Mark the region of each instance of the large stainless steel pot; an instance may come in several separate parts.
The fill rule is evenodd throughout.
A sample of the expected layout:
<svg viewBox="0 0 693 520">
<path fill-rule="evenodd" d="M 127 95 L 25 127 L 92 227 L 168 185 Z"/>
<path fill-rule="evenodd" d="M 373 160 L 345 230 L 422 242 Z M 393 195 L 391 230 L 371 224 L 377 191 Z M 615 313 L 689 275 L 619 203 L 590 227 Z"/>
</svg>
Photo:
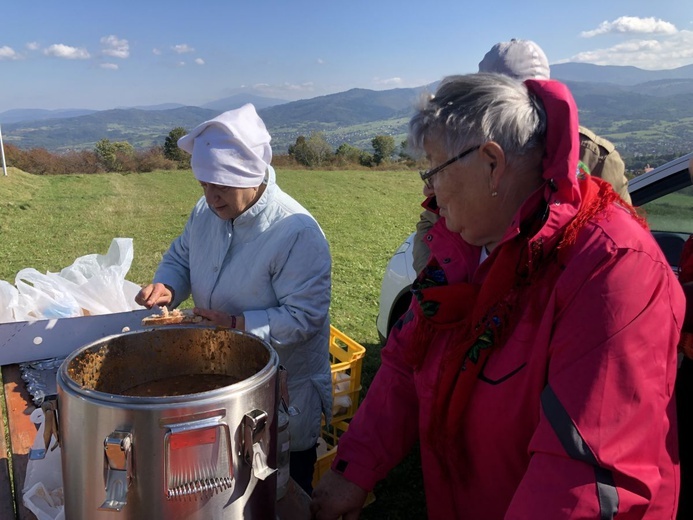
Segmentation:
<svg viewBox="0 0 693 520">
<path fill-rule="evenodd" d="M 219 330 L 198 326 L 171 326 L 127 333 L 106 338 L 78 349 L 62 363 L 57 376 L 59 417 L 66 518 L 71 520 L 126 519 L 235 519 L 248 518 L 271 519 L 275 517 L 276 485 L 276 424 L 278 397 L 278 356 L 274 350 L 255 336 L 232 330 Z M 238 382 L 212 390 L 178 395 L 135 397 L 126 395 L 133 387 L 173 377 L 211 374 L 227 376 Z"/>
</svg>

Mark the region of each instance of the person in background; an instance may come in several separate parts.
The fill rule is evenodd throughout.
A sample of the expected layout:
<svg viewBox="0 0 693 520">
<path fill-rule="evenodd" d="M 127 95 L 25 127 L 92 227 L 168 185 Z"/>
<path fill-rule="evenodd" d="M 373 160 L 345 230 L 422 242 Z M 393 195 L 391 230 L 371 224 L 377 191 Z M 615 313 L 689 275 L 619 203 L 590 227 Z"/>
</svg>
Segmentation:
<svg viewBox="0 0 693 520">
<path fill-rule="evenodd" d="M 682 351 L 688 358 L 693 360 L 693 235 L 691 235 L 685 243 L 681 255 L 678 268 L 678 276 L 686 295 L 686 300 L 692 303 L 686 306 L 686 313 L 682 331 L 682 338 L 681 343 Z M 688 162 L 688 171 L 693 181 L 693 155 Z"/>
<path fill-rule="evenodd" d="M 311 510 L 315 520 L 356 519 L 368 493 L 419 442 L 429 519 L 568 519 L 603 518 L 663 520 L 674 518 L 678 496 L 678 460 L 674 391 L 679 333 L 684 314 L 683 290 L 646 225 L 630 205 L 624 205 L 608 183 L 588 175 L 578 175 L 579 147 L 577 108 L 565 84 L 549 80 L 527 80 L 524 84 L 496 73 L 446 77 L 410 120 L 409 141 L 413 149 L 424 150 L 432 168 L 420 175 L 436 198 L 441 217 L 431 230 L 430 259 L 414 284 L 411 307 L 393 329 L 382 352 L 382 362 L 364 400 L 339 442 L 332 466 L 314 490 Z"/>
<path fill-rule="evenodd" d="M 158 267 L 152 283 L 142 288 L 136 298 L 136 302 L 149 308 L 155 305 L 176 307 L 192 295 L 195 313 L 220 326 L 249 332 L 266 341 L 278 352 L 280 362 L 287 370 L 291 405 L 301 412 L 290 420 L 291 451 L 290 476 L 310 494 L 322 413 L 330 420 L 332 405 L 332 388 L 329 355 L 329 314 L 331 283 L 331 258 L 327 241 L 318 224 L 305 208 L 278 187 L 271 161 L 270 135 L 251 103 L 201 124 L 178 141 L 179 147 L 190 153 L 192 170 L 204 193 L 193 209 L 181 235 L 173 241 Z"/>
<path fill-rule="evenodd" d="M 513 39 L 508 42 L 497 43 L 489 50 L 479 64 L 479 72 L 498 73 L 523 81 L 527 79 L 550 79 L 550 65 L 544 52 L 534 41 Z M 580 170 L 609 182 L 625 202 L 630 204 L 631 200 L 628 190 L 628 180 L 625 173 L 625 165 L 612 143 L 580 125 L 579 129 L 580 143 Z M 435 201 L 431 199 L 431 193 L 424 188 L 424 210 L 417 225 L 413 248 L 413 266 L 417 273 L 425 266 L 429 253 L 426 236 L 427 232 L 436 220 Z"/>
<path fill-rule="evenodd" d="M 679 348 L 682 354 L 676 384 L 676 393 L 678 420 L 678 433 L 681 440 L 680 446 L 681 476 L 681 488 L 679 508 L 677 519 L 688 520 L 693 518 L 693 448 L 688 440 L 693 438 L 693 234 L 685 243 L 679 263 L 679 278 L 686 297 L 686 311 Z M 693 155 L 689 161 L 688 168 L 689 174 L 693 180 Z"/>
</svg>

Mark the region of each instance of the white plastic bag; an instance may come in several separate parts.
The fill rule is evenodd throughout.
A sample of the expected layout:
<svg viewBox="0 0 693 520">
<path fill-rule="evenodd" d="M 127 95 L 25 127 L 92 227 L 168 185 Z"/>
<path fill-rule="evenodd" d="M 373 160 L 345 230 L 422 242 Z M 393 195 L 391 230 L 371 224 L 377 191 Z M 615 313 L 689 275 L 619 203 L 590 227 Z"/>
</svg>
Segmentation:
<svg viewBox="0 0 693 520">
<path fill-rule="evenodd" d="M 91 254 L 80 257 L 70 266 L 65 268 L 59 273 L 65 285 L 77 301 L 86 314 L 106 314 L 134 310 L 143 308 L 135 303 L 134 299 L 140 288 L 137 284 L 124 279 L 130 268 L 134 255 L 132 238 L 114 238 L 106 255 Z"/>
<path fill-rule="evenodd" d="M 20 302 L 15 311 L 15 318 L 19 321 L 42 319 L 63 318 L 83 315 L 81 307 L 60 276 L 54 273 L 43 274 L 33 268 L 24 268 L 16 274 L 15 285 L 19 293 Z"/>
<path fill-rule="evenodd" d="M 22 269 L 17 275 L 15 281 L 18 299 L 12 300 L 11 290 L 5 286 L 0 286 L 2 290 L 8 293 L 6 297 L 11 300 L 12 317 L 8 314 L 8 321 L 26 321 L 125 312 L 142 308 L 134 300 L 140 289 L 138 285 L 125 279 L 134 257 L 132 238 L 114 238 L 106 255 L 90 254 L 77 258 L 72 265 L 63 269 L 58 273 L 42 273 L 32 268 Z M 5 298 L 3 291 L 0 297 Z"/>
<path fill-rule="evenodd" d="M 4 280 L 0 280 L 0 323 L 12 322 L 16 321 L 15 314 L 15 310 L 18 306 L 19 302 L 19 294 L 16 287 Z"/>
<path fill-rule="evenodd" d="M 36 408 L 31 415 L 31 420 L 39 427 L 31 450 L 46 450 L 44 459 L 32 459 L 28 460 L 25 484 L 22 493 L 24 505 L 40 520 L 65 520 L 64 508 L 63 485 L 60 446 L 52 450 L 44 444 L 45 416 L 44 411 L 40 408 Z M 52 443 L 55 443 L 55 439 L 51 438 Z"/>
</svg>

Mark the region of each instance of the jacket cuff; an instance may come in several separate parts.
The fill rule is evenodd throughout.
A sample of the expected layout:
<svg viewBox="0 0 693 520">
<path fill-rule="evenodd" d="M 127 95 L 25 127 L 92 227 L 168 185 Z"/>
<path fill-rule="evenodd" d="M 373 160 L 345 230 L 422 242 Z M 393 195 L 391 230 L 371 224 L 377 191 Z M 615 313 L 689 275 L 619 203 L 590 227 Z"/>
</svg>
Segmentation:
<svg viewBox="0 0 693 520">
<path fill-rule="evenodd" d="M 245 331 L 255 335 L 270 344 L 270 334 L 268 316 L 266 310 L 254 310 L 252 311 L 244 311 L 243 316 L 245 320 Z"/>
<path fill-rule="evenodd" d="M 373 490 L 376 484 L 382 477 L 372 470 L 360 465 L 352 461 L 349 461 L 340 456 L 338 452 L 331 466 L 331 469 L 356 485 L 369 492 Z"/>
</svg>

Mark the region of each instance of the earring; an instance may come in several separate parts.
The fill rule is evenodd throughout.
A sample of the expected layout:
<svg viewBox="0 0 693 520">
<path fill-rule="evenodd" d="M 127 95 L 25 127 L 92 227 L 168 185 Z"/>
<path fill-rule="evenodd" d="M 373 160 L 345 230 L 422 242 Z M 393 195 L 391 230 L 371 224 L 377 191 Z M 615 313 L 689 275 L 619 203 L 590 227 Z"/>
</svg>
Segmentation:
<svg viewBox="0 0 693 520">
<path fill-rule="evenodd" d="M 495 197 L 499 194 L 498 193 L 497 191 L 493 191 L 492 193 L 491 191 L 491 197 Z"/>
</svg>

